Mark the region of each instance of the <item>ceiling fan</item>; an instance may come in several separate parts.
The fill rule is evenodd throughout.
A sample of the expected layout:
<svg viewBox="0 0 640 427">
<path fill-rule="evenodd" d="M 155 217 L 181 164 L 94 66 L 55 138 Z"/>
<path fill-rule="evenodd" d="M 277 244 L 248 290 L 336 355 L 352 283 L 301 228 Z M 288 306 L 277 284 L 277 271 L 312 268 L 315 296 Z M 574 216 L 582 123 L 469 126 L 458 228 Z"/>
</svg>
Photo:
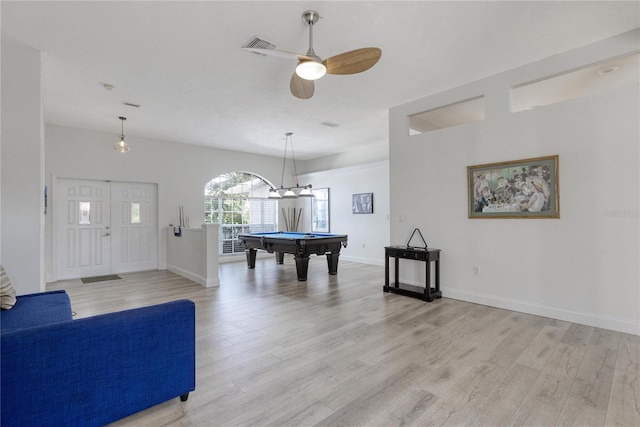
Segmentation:
<svg viewBox="0 0 640 427">
<path fill-rule="evenodd" d="M 307 99 L 313 97 L 315 86 L 313 82 L 326 74 L 343 75 L 356 74 L 367 70 L 377 63 L 381 55 L 381 49 L 374 47 L 370 47 L 353 50 L 339 54 L 323 60 L 313 51 L 313 27 L 321 17 L 316 10 L 308 10 L 302 13 L 302 20 L 309 26 L 309 48 L 306 54 L 301 54 L 279 50 L 249 47 L 242 48 L 255 53 L 299 60 L 291 79 L 290 86 L 291 93 L 298 98 Z"/>
</svg>

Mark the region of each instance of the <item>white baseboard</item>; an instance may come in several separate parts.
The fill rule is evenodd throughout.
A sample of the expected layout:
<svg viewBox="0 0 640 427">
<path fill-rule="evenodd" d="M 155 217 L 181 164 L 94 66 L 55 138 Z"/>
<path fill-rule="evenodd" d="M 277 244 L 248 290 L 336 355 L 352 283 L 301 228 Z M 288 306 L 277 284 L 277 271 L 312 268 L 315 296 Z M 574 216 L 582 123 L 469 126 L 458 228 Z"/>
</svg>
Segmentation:
<svg viewBox="0 0 640 427">
<path fill-rule="evenodd" d="M 357 257 L 344 255 L 340 255 L 340 260 L 344 260 L 347 261 L 360 263 L 380 266 L 384 266 L 384 259 L 381 260 L 376 258 Z"/>
<path fill-rule="evenodd" d="M 245 253 L 236 253 L 238 254 L 221 255 L 218 259 L 219 264 L 235 262 L 247 262 Z M 256 253 L 256 259 L 273 258 L 276 256 L 272 253 L 269 253 L 265 251 L 259 250 Z"/>
<path fill-rule="evenodd" d="M 170 264 L 167 264 L 167 270 L 172 272 L 183 277 L 193 281 L 205 287 L 216 287 L 220 286 L 219 278 L 212 278 L 208 280 L 199 275 L 189 271 L 180 268 Z"/>
<path fill-rule="evenodd" d="M 211 287 L 218 287 L 220 286 L 220 282 L 219 277 L 215 277 L 217 278 L 211 278 L 206 280 L 204 286 L 208 288 Z"/>
<path fill-rule="evenodd" d="M 518 300 L 509 299 L 500 297 L 451 288 L 442 288 L 443 297 L 455 299 L 524 313 L 557 319 L 605 329 L 613 330 L 634 335 L 640 335 L 640 323 L 631 320 L 596 314 L 578 312 L 534 304 Z"/>
</svg>

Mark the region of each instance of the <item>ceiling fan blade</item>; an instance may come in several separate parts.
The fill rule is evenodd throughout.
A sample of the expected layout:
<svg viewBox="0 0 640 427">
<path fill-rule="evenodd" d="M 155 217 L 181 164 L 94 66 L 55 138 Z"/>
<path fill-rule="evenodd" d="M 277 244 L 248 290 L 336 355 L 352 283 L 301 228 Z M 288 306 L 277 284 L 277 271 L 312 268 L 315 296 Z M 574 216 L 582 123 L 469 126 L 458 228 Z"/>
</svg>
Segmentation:
<svg viewBox="0 0 640 427">
<path fill-rule="evenodd" d="M 292 94 L 296 97 L 302 99 L 307 99 L 312 97 L 314 93 L 315 87 L 314 81 L 308 80 L 303 79 L 297 75 L 294 70 L 290 83 L 290 89 Z"/>
<path fill-rule="evenodd" d="M 367 70 L 377 63 L 381 56 L 381 49 L 373 47 L 363 48 L 350 51 L 339 54 L 326 59 L 323 62 L 327 69 L 327 74 L 343 75 L 356 74 Z"/>
<path fill-rule="evenodd" d="M 271 56 L 275 56 L 287 59 L 304 60 L 308 60 L 313 59 L 309 57 L 309 56 L 292 52 L 285 51 L 272 49 L 254 48 L 248 47 L 244 47 L 241 49 L 248 51 L 259 54 Z"/>
</svg>

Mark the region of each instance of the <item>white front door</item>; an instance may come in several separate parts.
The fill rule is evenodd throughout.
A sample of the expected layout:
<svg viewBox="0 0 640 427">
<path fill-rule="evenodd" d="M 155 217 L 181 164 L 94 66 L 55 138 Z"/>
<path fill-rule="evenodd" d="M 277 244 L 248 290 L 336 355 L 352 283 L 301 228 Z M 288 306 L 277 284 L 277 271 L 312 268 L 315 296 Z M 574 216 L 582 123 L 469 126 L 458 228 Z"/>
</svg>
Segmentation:
<svg viewBox="0 0 640 427">
<path fill-rule="evenodd" d="M 54 255 L 57 260 L 57 280 L 109 274 L 111 270 L 110 251 L 110 182 L 63 179 L 59 179 L 56 184 L 54 200 L 55 212 L 54 220 L 56 224 L 56 250 Z"/>
<path fill-rule="evenodd" d="M 57 280 L 153 269 L 157 269 L 157 185 L 147 184 L 67 179 L 61 179 L 56 180 L 54 200 L 54 230 L 55 236 L 54 259 L 56 267 L 55 275 Z"/>
<path fill-rule="evenodd" d="M 114 273 L 119 273 L 157 269 L 157 190 L 157 186 L 153 184 L 118 182 L 111 182 L 112 219 L 112 268 Z"/>
</svg>

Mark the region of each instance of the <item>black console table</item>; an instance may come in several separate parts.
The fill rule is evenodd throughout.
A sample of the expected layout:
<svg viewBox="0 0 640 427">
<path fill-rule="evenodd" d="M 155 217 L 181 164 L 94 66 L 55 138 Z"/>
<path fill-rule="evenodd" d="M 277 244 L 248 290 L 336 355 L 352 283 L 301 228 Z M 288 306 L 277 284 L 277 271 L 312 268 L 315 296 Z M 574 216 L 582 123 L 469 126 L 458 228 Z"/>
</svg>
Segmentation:
<svg viewBox="0 0 640 427">
<path fill-rule="evenodd" d="M 419 248 L 403 246 L 389 246 L 385 248 L 385 284 L 383 288 L 383 292 L 389 292 L 417 298 L 430 302 L 435 298 L 441 298 L 442 294 L 440 290 L 440 268 L 439 264 L 440 258 L 440 249 L 428 248 Z M 410 285 L 399 282 L 399 259 L 406 259 L 425 262 L 426 266 L 426 283 L 424 287 Z M 393 256 L 395 263 L 395 278 L 394 283 L 390 286 L 389 273 L 389 258 Z M 431 288 L 431 262 L 435 262 L 435 287 Z"/>
</svg>

